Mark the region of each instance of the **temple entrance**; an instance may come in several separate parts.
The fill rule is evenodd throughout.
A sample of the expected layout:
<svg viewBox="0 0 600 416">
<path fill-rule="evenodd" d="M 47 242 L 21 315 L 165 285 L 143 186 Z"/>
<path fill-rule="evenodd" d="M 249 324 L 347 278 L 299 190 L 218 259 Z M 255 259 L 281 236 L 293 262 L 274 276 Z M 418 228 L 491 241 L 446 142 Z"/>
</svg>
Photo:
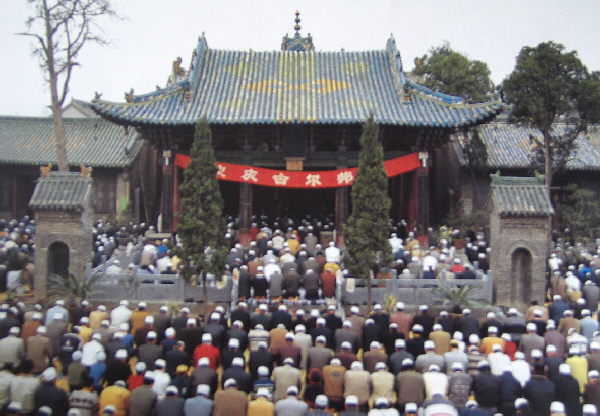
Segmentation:
<svg viewBox="0 0 600 416">
<path fill-rule="evenodd" d="M 69 264 L 69 250 L 68 246 L 64 243 L 59 241 L 53 243 L 48 247 L 47 264 L 47 270 L 49 276 L 54 274 L 66 277 L 68 276 Z"/>
<path fill-rule="evenodd" d="M 531 298 L 531 286 L 532 264 L 532 258 L 531 254 L 527 249 L 519 248 L 513 252 L 512 257 L 511 290 L 510 302 L 520 302 L 527 304 Z"/>
<path fill-rule="evenodd" d="M 318 189 L 299 189 L 259 186 L 253 186 L 253 193 L 252 214 L 258 216 L 266 215 L 271 219 L 278 217 L 283 217 L 292 218 L 296 222 L 304 218 L 308 215 L 314 218 L 330 218 L 334 221 L 335 211 L 335 196 L 336 188 Z"/>
</svg>

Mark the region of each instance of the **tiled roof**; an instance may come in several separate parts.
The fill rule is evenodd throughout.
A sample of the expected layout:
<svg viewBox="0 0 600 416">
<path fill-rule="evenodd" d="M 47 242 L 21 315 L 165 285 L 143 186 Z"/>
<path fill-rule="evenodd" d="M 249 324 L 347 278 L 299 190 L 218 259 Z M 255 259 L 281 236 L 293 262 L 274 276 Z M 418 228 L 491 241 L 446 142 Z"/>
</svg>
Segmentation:
<svg viewBox="0 0 600 416">
<path fill-rule="evenodd" d="M 493 174 L 492 181 L 490 190 L 493 202 L 500 216 L 535 217 L 547 217 L 554 214 L 554 211 L 546 190 L 545 185 L 536 178 L 508 177 L 495 178 Z"/>
<path fill-rule="evenodd" d="M 295 123 L 350 124 L 363 122 L 373 112 L 377 121 L 385 125 L 419 126 L 453 128 L 479 124 L 494 117 L 502 107 L 499 101 L 477 104 L 465 104 L 462 98 L 434 92 L 407 79 L 403 71 L 399 53 L 392 38 L 384 50 L 358 52 L 272 51 L 268 52 L 213 50 L 208 47 L 205 38 L 201 37 L 192 59 L 189 72 L 185 77 L 161 90 L 143 95 L 127 95 L 127 103 L 116 103 L 95 99 L 89 104 L 100 116 L 122 124 L 142 125 L 146 124 L 191 125 L 204 114 L 212 124 L 246 124 Z"/>
<path fill-rule="evenodd" d="M 81 173 L 73 172 L 50 172 L 48 177 L 39 178 L 39 179 L 29 203 L 30 208 L 36 210 L 54 210 L 81 211 L 89 204 L 92 197 L 92 180 L 88 178 L 82 178 Z"/>
<path fill-rule="evenodd" d="M 83 165 L 95 167 L 120 168 L 129 166 L 136 158 L 142 146 L 142 140 L 136 140 L 139 135 L 131 128 L 129 138 L 125 136 L 123 127 L 98 118 L 90 119 L 78 118 L 76 119 L 65 119 L 64 123 L 67 137 L 67 155 L 70 165 L 75 166 Z M 18 165 L 45 165 L 49 163 L 57 164 L 56 146 L 53 129 L 53 120 L 49 118 L 11 117 L 0 117 L 0 163 Z"/>
<path fill-rule="evenodd" d="M 531 136 L 542 138 L 542 132 L 533 128 L 508 123 L 492 122 L 478 127 L 480 138 L 486 146 L 488 155 L 487 165 L 493 170 L 498 169 L 525 169 L 531 167 Z M 580 134 L 576 141 L 578 147 L 566 165 L 566 170 L 600 170 L 600 130 L 595 125 L 588 129 L 588 134 Z M 463 156 L 459 143 L 455 141 L 454 145 L 455 151 L 459 157 L 461 165 L 466 166 L 466 161 Z M 553 134 L 563 134 L 567 127 L 563 124 L 555 124 Z"/>
</svg>

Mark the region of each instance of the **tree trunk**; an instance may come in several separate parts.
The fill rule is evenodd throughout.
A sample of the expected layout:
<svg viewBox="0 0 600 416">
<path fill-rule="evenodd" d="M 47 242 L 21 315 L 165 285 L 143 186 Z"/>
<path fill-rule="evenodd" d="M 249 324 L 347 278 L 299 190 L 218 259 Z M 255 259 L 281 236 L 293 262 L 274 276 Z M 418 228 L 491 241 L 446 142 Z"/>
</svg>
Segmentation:
<svg viewBox="0 0 600 416">
<path fill-rule="evenodd" d="M 470 169 L 471 173 L 473 192 L 473 202 L 474 200 L 473 208 L 471 214 L 472 214 L 478 210 L 480 205 L 479 200 L 479 193 L 477 189 L 477 186 L 475 172 L 472 166 Z"/>
<path fill-rule="evenodd" d="M 548 128 L 544 128 L 544 146 L 545 168 L 545 181 L 546 191 L 551 201 L 551 194 L 552 172 L 552 159 L 550 151 L 550 137 L 549 133 Z"/>
<path fill-rule="evenodd" d="M 43 4 L 45 17 L 46 29 L 46 48 L 45 52 L 47 69 L 48 69 L 49 88 L 51 97 L 51 107 L 53 118 L 54 133 L 56 138 L 56 146 L 58 165 L 58 171 L 65 172 L 69 170 L 66 148 L 66 137 L 62 115 L 62 104 L 59 100 L 57 88 L 58 76 L 55 70 L 53 34 L 50 23 L 51 19 L 46 1 Z"/>
</svg>

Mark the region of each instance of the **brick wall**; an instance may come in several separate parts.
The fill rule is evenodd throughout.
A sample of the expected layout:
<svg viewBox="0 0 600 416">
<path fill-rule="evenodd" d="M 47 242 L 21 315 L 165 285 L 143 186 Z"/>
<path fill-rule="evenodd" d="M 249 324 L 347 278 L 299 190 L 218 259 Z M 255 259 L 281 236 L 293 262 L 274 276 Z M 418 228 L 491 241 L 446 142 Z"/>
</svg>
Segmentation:
<svg viewBox="0 0 600 416">
<path fill-rule="evenodd" d="M 83 277 L 86 263 L 91 262 L 92 242 L 92 221 L 93 213 L 90 206 L 81 212 L 71 211 L 35 211 L 36 229 L 36 248 L 34 294 L 37 299 L 46 296 L 48 271 L 48 253 L 50 245 L 55 242 L 65 243 L 69 249 L 69 272 L 79 278 Z"/>
<path fill-rule="evenodd" d="M 490 218 L 492 256 L 490 265 L 495 275 L 496 303 L 506 305 L 529 301 L 523 298 L 524 294 L 517 290 L 518 283 L 513 280 L 512 271 L 513 255 L 517 249 L 527 250 L 531 256 L 531 298 L 543 303 L 546 292 L 546 263 L 549 252 L 550 218 L 529 217 L 515 218 L 501 218 L 494 210 Z"/>
</svg>

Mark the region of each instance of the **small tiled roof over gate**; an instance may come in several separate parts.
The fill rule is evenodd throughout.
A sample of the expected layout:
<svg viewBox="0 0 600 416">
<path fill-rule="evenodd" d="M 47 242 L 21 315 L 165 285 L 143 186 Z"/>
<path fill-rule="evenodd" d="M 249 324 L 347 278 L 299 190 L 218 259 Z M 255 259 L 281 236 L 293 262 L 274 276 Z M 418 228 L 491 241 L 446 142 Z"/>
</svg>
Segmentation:
<svg viewBox="0 0 600 416">
<path fill-rule="evenodd" d="M 40 177 L 29 203 L 29 207 L 34 210 L 82 211 L 91 203 L 92 197 L 92 182 L 91 178 L 82 176 L 82 174 L 77 172 L 61 172 L 51 171 L 47 177 Z"/>
<path fill-rule="evenodd" d="M 548 195 L 544 184 L 543 177 L 503 177 L 496 174 L 491 176 L 492 180 L 488 203 L 497 209 L 498 214 L 502 217 L 549 217 L 555 213 Z"/>
</svg>

